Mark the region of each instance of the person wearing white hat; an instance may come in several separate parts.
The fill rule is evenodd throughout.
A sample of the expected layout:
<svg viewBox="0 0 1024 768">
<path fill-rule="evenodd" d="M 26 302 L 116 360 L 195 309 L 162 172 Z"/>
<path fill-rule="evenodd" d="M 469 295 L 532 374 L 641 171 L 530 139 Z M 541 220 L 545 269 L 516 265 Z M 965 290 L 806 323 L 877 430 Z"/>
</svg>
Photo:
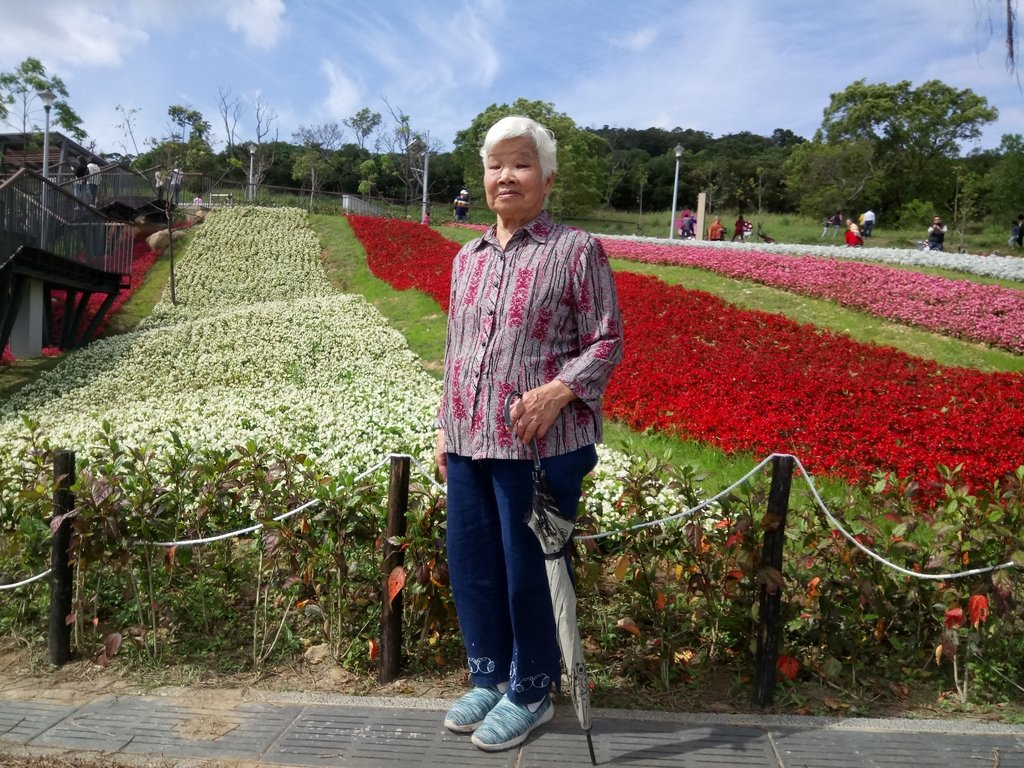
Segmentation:
<svg viewBox="0 0 1024 768">
<path fill-rule="evenodd" d="M 463 188 L 453 202 L 455 221 L 458 223 L 467 223 L 469 219 L 469 202 L 468 191 Z"/>
</svg>

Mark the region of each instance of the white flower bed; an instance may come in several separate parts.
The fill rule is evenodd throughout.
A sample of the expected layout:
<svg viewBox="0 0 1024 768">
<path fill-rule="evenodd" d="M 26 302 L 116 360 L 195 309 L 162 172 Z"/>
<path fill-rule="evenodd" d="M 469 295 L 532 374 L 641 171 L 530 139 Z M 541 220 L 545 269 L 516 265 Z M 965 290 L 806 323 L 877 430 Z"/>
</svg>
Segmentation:
<svg viewBox="0 0 1024 768">
<path fill-rule="evenodd" d="M 1009 280 L 1024 281 L 1024 258 L 994 255 L 984 256 L 946 252 L 909 249 L 867 247 L 863 248 L 850 248 L 838 245 L 809 245 L 778 243 L 676 240 L 670 241 L 664 238 L 617 235 L 600 235 L 601 239 L 613 239 L 675 245 L 697 245 L 710 247 L 793 255 L 807 254 L 862 261 L 870 261 L 909 266 L 942 268 L 979 275 Z"/>
<path fill-rule="evenodd" d="M 439 397 L 439 384 L 421 369 L 402 336 L 362 297 L 334 293 L 321 270 L 318 241 L 299 210 L 232 209 L 213 216 L 199 231 L 176 267 L 177 307 L 165 296 L 149 319 L 132 333 L 100 341 L 69 355 L 36 383 L 0 405 L 0 446 L 23 434 L 22 414 L 37 420 L 53 444 L 83 451 L 105 420 L 126 444 L 165 444 L 171 431 L 197 446 L 230 447 L 248 439 L 317 456 L 329 472 L 360 472 L 393 451 L 429 455 L 433 435 L 432 421 Z"/>
<path fill-rule="evenodd" d="M 215 214 L 203 225 L 176 266 L 176 306 L 166 296 L 137 331 L 96 342 L 67 356 L 57 367 L 0 405 L 0 454 L 13 456 L 15 443 L 25 434 L 22 415 L 37 421 L 54 446 L 73 449 L 85 457 L 105 421 L 124 445 L 150 445 L 158 452 L 169 447 L 172 431 L 192 446 L 226 448 L 252 440 L 258 444 L 311 455 L 330 473 L 355 475 L 377 464 L 391 452 L 409 452 L 431 467 L 435 417 L 441 384 L 422 369 L 403 337 L 361 296 L 336 294 L 327 281 L 319 260 L 320 246 L 302 211 L 235 208 Z M 608 528 L 619 524 L 612 512 L 621 491 L 622 458 L 602 449 L 603 459 L 587 508 Z"/>
</svg>

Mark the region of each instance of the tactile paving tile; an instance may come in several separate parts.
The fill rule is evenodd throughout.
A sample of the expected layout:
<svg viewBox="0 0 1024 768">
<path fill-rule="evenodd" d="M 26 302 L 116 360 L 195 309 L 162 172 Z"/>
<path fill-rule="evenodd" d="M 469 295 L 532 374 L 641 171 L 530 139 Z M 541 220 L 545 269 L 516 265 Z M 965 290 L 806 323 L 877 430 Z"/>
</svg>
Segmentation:
<svg viewBox="0 0 1024 768">
<path fill-rule="evenodd" d="M 631 768 L 775 768 L 777 764 L 766 732 L 757 728 L 723 725 L 650 723 L 622 720 L 595 720 L 591 732 L 598 765 L 627 765 Z M 591 766 L 585 735 L 574 718 L 557 719 L 524 744 L 519 768 L 550 768 L 554 766 Z"/>
<path fill-rule="evenodd" d="M 0 701 L 0 738 L 6 741 L 24 744 L 58 723 L 77 709 L 77 706 L 19 701 Z"/>
<path fill-rule="evenodd" d="M 299 706 L 282 707 L 266 704 L 244 704 L 228 710 L 185 705 L 179 702 L 149 697 L 124 696 L 100 700 L 80 710 L 33 741 L 31 746 L 57 746 L 81 749 L 188 757 L 231 758 L 258 758 L 301 710 Z"/>
<path fill-rule="evenodd" d="M 519 753 L 514 749 L 499 753 L 486 753 L 471 745 L 470 736 L 451 733 L 442 726 L 444 712 L 431 710 L 347 709 L 329 707 L 307 707 L 285 731 L 263 757 L 263 761 L 289 765 L 316 766 L 348 766 L 358 768 L 376 768 L 382 765 L 401 765 L 405 768 L 474 766 L 480 768 L 513 768 Z"/>
<path fill-rule="evenodd" d="M 816 768 L 921 768 L 933 766 L 998 766 L 1002 768 L 1024 768 L 1024 738 L 1011 735 L 968 733 L 922 733 L 883 731 L 841 732 L 816 729 L 805 731 L 774 731 L 772 735 L 784 768 L 801 768 L 812 765 Z"/>
</svg>

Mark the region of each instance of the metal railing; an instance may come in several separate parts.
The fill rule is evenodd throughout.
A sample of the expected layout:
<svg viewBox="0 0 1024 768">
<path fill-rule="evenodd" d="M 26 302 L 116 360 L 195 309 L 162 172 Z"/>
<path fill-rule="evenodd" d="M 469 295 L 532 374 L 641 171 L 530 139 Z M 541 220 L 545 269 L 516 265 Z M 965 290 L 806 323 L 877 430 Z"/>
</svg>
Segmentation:
<svg viewBox="0 0 1024 768">
<path fill-rule="evenodd" d="M 68 191 L 30 170 L 21 169 L 0 185 L 0 263 L 6 262 L 20 247 L 30 247 L 104 271 L 126 275 L 131 273 L 132 253 L 132 234 L 130 225 L 112 222 L 100 212 L 80 200 Z"/>
</svg>

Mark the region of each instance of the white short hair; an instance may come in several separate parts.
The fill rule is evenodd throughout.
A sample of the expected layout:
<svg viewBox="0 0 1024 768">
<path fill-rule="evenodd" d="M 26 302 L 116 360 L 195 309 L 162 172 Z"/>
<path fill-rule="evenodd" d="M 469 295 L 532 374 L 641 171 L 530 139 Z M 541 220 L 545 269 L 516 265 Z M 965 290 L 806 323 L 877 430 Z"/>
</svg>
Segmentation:
<svg viewBox="0 0 1024 768">
<path fill-rule="evenodd" d="M 509 115 L 497 121 L 487 132 L 480 154 L 485 164 L 488 156 L 495 145 L 505 140 L 522 137 L 530 137 L 538 154 L 542 176 L 546 180 L 557 171 L 557 156 L 556 141 L 551 131 L 533 119 L 519 115 Z"/>
</svg>

